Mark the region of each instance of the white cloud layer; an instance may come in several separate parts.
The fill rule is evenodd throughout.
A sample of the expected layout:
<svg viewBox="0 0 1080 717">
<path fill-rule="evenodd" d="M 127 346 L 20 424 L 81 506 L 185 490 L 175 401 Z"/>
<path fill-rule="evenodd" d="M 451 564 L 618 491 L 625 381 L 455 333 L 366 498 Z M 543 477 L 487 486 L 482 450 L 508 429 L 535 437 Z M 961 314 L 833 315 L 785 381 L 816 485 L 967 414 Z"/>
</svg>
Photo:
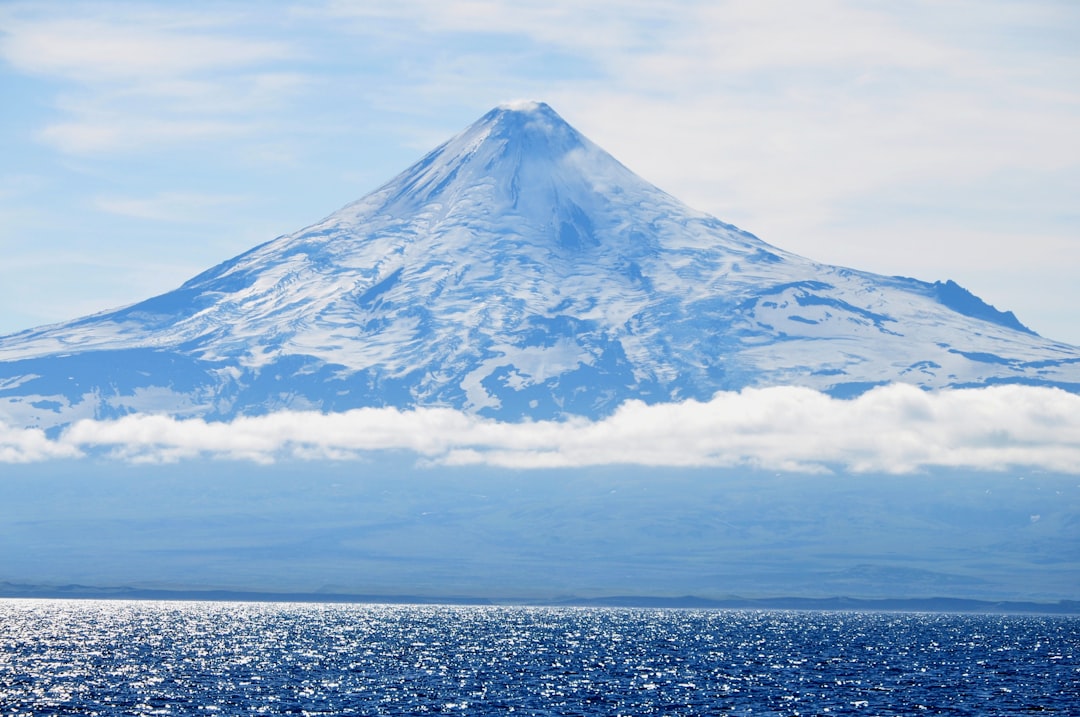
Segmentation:
<svg viewBox="0 0 1080 717">
<path fill-rule="evenodd" d="M 426 408 L 405 411 L 389 408 L 367 408 L 332 414 L 287 411 L 225 423 L 137 414 L 111 421 L 80 420 L 52 441 L 41 432 L 0 426 L 0 462 L 29 462 L 104 452 L 117 459 L 140 462 L 162 462 L 199 457 L 271 462 L 279 458 L 354 459 L 372 451 L 399 450 L 415 452 L 424 463 L 447 465 L 487 465 L 522 469 L 627 464 L 662 467 L 741 466 L 800 472 L 846 471 L 904 473 L 932 467 L 996 470 L 1023 467 L 1080 474 L 1080 396 L 1056 389 L 1014 386 L 928 392 L 904 384 L 876 388 L 855 399 L 839 400 L 806 388 L 780 387 L 718 393 L 711 401 L 650 405 L 632 400 L 607 419 L 501 423 L 448 409 Z"/>
</svg>

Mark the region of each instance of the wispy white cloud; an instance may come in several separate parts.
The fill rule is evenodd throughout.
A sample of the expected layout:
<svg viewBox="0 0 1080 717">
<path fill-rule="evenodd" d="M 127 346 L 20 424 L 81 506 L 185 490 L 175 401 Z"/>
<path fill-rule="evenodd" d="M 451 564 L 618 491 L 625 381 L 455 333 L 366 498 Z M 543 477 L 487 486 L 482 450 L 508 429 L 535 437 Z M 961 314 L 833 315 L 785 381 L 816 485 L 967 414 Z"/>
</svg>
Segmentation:
<svg viewBox="0 0 1080 717">
<path fill-rule="evenodd" d="M 51 123 L 39 132 L 38 137 L 60 151 L 75 154 L 114 151 L 133 151 L 150 144 L 168 144 L 242 136 L 250 130 L 243 123 L 189 118 L 160 119 L 122 113 L 87 111 L 79 109 L 71 120 Z"/>
<path fill-rule="evenodd" d="M 1009 386 L 928 393 L 905 384 L 877 388 L 853 400 L 839 400 L 805 388 L 778 387 L 719 394 L 710 401 L 652 405 L 630 401 L 607 419 L 503 423 L 448 409 L 429 408 L 404 411 L 388 408 L 359 409 L 341 413 L 283 412 L 222 422 L 176 419 L 164 416 L 134 415 L 111 421 L 80 420 L 51 442 L 38 431 L 5 430 L 0 435 L 0 459 L 7 461 L 29 461 L 103 450 L 118 459 L 142 462 L 172 461 L 197 456 L 270 462 L 283 457 L 307 459 L 349 459 L 371 451 L 402 450 L 416 453 L 423 462 L 447 465 L 491 465 L 521 469 L 623 464 L 654 466 L 745 466 L 788 471 L 819 472 L 833 470 L 906 473 L 933 466 L 992 471 L 1019 466 L 1080 474 L 1080 396 L 1055 389 Z"/>
<path fill-rule="evenodd" d="M 239 18 L 223 13 L 157 9 L 137 5 L 95 4 L 16 3 L 1 10 L 0 57 L 21 72 L 57 81 L 61 88 L 54 101 L 61 117 L 41 128 L 37 137 L 61 151 L 74 154 L 120 150 L 129 151 L 152 145 L 250 134 L 255 122 L 250 113 L 273 108 L 307 82 L 301 73 L 276 69 L 281 61 L 296 60 L 296 52 L 286 40 L 248 37 Z"/>
<path fill-rule="evenodd" d="M 602 54 L 643 46 L 650 43 L 660 29 L 671 26 L 675 20 L 692 8 L 695 3 L 681 2 L 664 5 L 646 1 L 595 0 L 589 3 L 577 3 L 566 0 L 528 0 L 513 2 L 502 0 L 453 0 L 449 2 L 429 0 L 329 0 L 321 5 L 307 8 L 309 12 L 355 23 L 351 29 L 364 33 L 388 23 L 405 23 L 419 33 L 455 33 L 513 35 L 541 44 L 571 48 L 578 54 Z"/>
<path fill-rule="evenodd" d="M 174 222 L 195 222 L 206 221 L 208 216 L 224 208 L 232 207 L 245 201 L 245 197 L 181 192 L 162 192 L 150 197 L 135 198 L 131 197 L 103 196 L 95 199 L 93 205 L 101 211 L 134 218 Z"/>
<path fill-rule="evenodd" d="M 789 3 L 726 2 L 697 5 L 686 12 L 681 29 L 640 53 L 626 53 L 606 84 L 570 98 L 585 110 L 586 123 L 616 133 L 608 146 L 666 187 L 706 210 L 768 208 L 751 223 L 760 231 L 805 231 L 808 224 L 838 219 L 851 199 L 871 192 L 909 187 L 927 181 L 964 183 L 992 172 L 1025 168 L 1050 171 L 1080 162 L 1080 144 L 1068 140 L 1080 106 L 1080 93 L 1060 93 L 1061 81 L 1080 74 L 1077 57 L 1062 57 L 1056 67 L 1045 68 L 1046 58 L 1011 49 L 1008 42 L 1014 28 L 1005 17 L 996 25 L 984 20 L 960 29 L 950 22 L 933 23 L 951 13 L 937 6 L 872 6 L 841 2 Z M 643 141 L 655 127 L 671 128 L 665 142 Z M 775 212 L 776 197 L 783 197 L 784 213 Z M 672 161 L 673 156 L 703 160 Z"/>
<path fill-rule="evenodd" d="M 5 37 L 0 43 L 0 51 L 5 59 L 24 71 L 92 84 L 133 82 L 139 80 L 156 81 L 199 73 L 254 65 L 288 56 L 290 52 L 283 43 L 214 35 L 212 24 L 191 13 L 148 12 L 131 7 L 110 9 L 106 5 L 94 15 L 80 17 L 19 15 L 12 13 L 7 16 Z M 94 6 L 81 6 L 85 10 L 94 12 Z"/>
</svg>

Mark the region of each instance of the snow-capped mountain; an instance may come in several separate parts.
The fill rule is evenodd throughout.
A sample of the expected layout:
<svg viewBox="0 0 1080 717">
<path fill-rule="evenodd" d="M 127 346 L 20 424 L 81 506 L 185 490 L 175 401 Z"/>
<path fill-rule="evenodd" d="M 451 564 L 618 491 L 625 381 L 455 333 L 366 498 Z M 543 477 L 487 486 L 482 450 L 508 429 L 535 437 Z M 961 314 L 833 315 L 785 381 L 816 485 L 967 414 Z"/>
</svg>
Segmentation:
<svg viewBox="0 0 1080 717">
<path fill-rule="evenodd" d="M 998 311 L 952 282 L 930 283 L 825 265 L 788 253 L 684 204 L 644 181 L 583 136 L 541 102 L 498 106 L 378 190 L 308 228 L 273 240 L 200 274 L 175 290 L 128 307 L 0 338 L 0 419 L 18 425 L 50 427 L 84 417 L 109 417 L 139 410 L 222 418 L 283 408 L 339 410 L 361 406 L 449 406 L 502 418 L 605 415 L 631 397 L 653 402 L 709 397 L 718 390 L 777 384 L 803 385 L 845 396 L 884 382 L 903 381 L 930 388 L 1020 382 L 1080 389 L 1080 349 L 1038 337 L 1009 313 Z"/>
</svg>

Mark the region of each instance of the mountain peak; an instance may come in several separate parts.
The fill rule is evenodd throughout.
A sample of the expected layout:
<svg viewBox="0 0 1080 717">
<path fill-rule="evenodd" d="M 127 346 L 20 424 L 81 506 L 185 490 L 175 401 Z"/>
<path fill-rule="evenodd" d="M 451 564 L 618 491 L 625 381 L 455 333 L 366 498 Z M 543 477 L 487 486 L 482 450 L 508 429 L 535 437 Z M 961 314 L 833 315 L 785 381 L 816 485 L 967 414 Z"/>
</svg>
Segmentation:
<svg viewBox="0 0 1080 717">
<path fill-rule="evenodd" d="M 492 109 L 458 137 L 462 138 L 492 140 L 522 149 L 528 149 L 530 154 L 545 154 L 559 156 L 573 149 L 588 145 L 598 150 L 546 103 L 528 100 L 505 103 Z"/>
<path fill-rule="evenodd" d="M 609 154 L 582 135 L 547 104 L 534 101 L 517 101 L 496 106 L 467 128 L 438 147 L 381 188 L 374 196 L 387 201 L 383 211 L 397 213 L 438 205 L 450 213 L 457 207 L 485 206 L 490 213 L 506 207 L 527 222 L 547 222 L 570 204 L 578 205 L 601 199 L 603 188 L 615 185 L 647 193 L 659 191 L 636 176 Z"/>
</svg>

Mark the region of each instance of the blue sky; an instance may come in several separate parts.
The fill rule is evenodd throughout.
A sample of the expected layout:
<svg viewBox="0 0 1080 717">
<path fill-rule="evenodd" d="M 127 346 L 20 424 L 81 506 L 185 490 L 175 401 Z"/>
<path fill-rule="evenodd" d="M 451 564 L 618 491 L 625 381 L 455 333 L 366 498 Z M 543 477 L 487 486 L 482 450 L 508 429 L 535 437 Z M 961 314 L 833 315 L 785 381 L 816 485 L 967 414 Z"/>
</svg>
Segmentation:
<svg viewBox="0 0 1080 717">
<path fill-rule="evenodd" d="M 689 203 L 786 249 L 827 262 L 930 280 L 952 278 L 1048 337 L 1080 345 L 1080 209 L 1080 7 L 1071 2 L 626 2 L 464 2 L 327 0 L 323 2 L 0 2 L 0 253 L 0 334 L 126 304 L 175 287 L 194 274 L 263 241 L 308 225 L 378 186 L 497 103 L 516 98 L 540 98 L 637 173 Z"/>
</svg>

